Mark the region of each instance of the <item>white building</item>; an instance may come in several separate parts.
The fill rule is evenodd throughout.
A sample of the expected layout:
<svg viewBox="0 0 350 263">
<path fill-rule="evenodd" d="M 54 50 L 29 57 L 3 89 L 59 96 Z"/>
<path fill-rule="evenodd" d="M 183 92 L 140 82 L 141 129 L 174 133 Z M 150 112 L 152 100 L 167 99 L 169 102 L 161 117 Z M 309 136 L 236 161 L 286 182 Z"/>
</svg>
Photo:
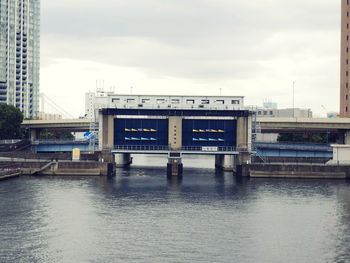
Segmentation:
<svg viewBox="0 0 350 263">
<path fill-rule="evenodd" d="M 286 109 L 280 109 L 262 108 L 258 108 L 256 112 L 258 118 L 259 117 L 266 117 L 285 118 L 312 118 L 313 116 L 311 109 L 301 109 L 297 108 L 293 109 L 292 108 Z"/>
<path fill-rule="evenodd" d="M 39 94 L 40 46 L 40 0 L 0 0 L 0 103 L 6 103 L 14 106 L 20 109 L 24 114 L 25 118 L 37 117 L 39 112 Z"/>
<path fill-rule="evenodd" d="M 241 96 L 187 96 L 165 95 L 119 95 L 112 92 L 103 92 L 99 91 L 95 93 L 91 92 L 85 94 L 85 118 L 91 119 L 95 119 L 99 109 L 106 108 L 139 108 L 162 109 L 176 108 L 187 109 L 195 109 L 240 110 L 244 110 L 244 98 Z"/>
<path fill-rule="evenodd" d="M 101 89 L 99 89 L 95 92 L 89 92 L 85 93 L 85 118 L 89 119 L 94 120 L 97 118 L 97 114 L 99 109 L 105 108 L 109 105 L 108 100 L 109 102 L 108 96 L 112 95 L 115 93 L 113 92 L 106 92 Z"/>
<path fill-rule="evenodd" d="M 109 95 L 108 98 L 109 108 L 140 108 L 163 109 L 173 108 L 186 109 L 201 109 L 224 110 L 244 110 L 244 97 L 240 96 L 187 96 L 165 95 Z"/>
<path fill-rule="evenodd" d="M 39 112 L 38 116 L 39 120 L 60 120 L 62 119 L 62 115 L 58 114 L 47 113 L 43 112 Z"/>
</svg>

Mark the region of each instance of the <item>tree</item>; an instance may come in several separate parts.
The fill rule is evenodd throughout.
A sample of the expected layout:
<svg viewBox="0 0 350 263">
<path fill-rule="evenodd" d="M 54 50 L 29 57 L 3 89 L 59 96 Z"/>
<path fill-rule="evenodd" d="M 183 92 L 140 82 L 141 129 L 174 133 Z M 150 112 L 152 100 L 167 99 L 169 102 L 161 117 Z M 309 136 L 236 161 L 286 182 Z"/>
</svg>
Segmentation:
<svg viewBox="0 0 350 263">
<path fill-rule="evenodd" d="M 23 116 L 22 112 L 18 109 L 11 105 L 0 103 L 0 140 L 13 139 L 18 139 L 22 138 L 22 132 L 21 127 L 20 127 L 23 120 Z"/>
</svg>

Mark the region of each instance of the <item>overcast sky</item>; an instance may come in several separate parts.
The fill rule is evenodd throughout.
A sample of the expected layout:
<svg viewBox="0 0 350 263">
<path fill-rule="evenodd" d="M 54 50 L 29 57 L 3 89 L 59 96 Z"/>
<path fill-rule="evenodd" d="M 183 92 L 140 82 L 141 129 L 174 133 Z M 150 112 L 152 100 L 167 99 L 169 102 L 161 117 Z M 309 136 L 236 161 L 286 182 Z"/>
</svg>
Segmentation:
<svg viewBox="0 0 350 263">
<path fill-rule="evenodd" d="M 246 97 L 246 105 L 261 105 L 264 100 L 276 101 L 280 108 L 292 107 L 292 82 L 296 82 L 295 103 L 297 107 L 310 108 L 318 115 L 324 115 L 326 111 L 338 111 L 339 103 L 340 1 L 319 0 L 136 0 L 41 0 L 42 9 L 41 26 L 41 90 L 76 117 L 84 114 L 84 94 L 88 91 L 96 91 L 96 80 L 104 80 L 106 91 L 113 85 L 118 93 L 129 93 L 132 85 L 134 94 L 152 94 L 219 95 L 221 87 L 223 95 L 238 95 Z"/>
</svg>

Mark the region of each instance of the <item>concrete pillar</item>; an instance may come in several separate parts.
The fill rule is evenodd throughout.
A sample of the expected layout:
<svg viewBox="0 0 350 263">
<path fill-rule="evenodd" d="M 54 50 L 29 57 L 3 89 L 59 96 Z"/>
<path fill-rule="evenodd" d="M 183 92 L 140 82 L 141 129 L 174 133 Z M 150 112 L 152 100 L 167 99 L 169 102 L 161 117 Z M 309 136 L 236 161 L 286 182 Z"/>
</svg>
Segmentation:
<svg viewBox="0 0 350 263">
<path fill-rule="evenodd" d="M 114 145 L 114 116 L 108 115 L 104 115 L 100 114 L 99 119 L 99 146 L 100 150 L 105 149 L 105 148 L 112 149 Z"/>
<path fill-rule="evenodd" d="M 237 151 L 239 152 L 239 156 L 237 156 L 236 165 L 238 166 L 242 164 L 251 163 L 252 140 L 252 120 L 251 116 L 247 116 L 249 117 L 239 117 L 237 120 Z"/>
<path fill-rule="evenodd" d="M 115 154 L 114 156 L 114 160 L 117 168 L 122 168 L 130 166 L 132 163 L 132 158 L 130 154 L 128 153 L 123 153 L 121 154 Z"/>
<path fill-rule="evenodd" d="M 246 117 L 241 117 L 237 118 L 237 151 L 248 151 L 248 118 Z"/>
<path fill-rule="evenodd" d="M 30 132 L 30 137 L 31 141 L 38 140 L 40 135 L 40 129 L 31 129 Z"/>
<path fill-rule="evenodd" d="M 171 151 L 177 151 L 181 150 L 182 146 L 182 117 L 172 116 L 170 116 L 168 122 L 168 143 Z"/>
<path fill-rule="evenodd" d="M 346 130 L 348 131 L 345 131 L 344 136 L 344 144 L 349 145 L 350 145 L 350 131 Z"/>
<path fill-rule="evenodd" d="M 176 176 L 181 177 L 183 172 L 183 167 L 181 153 L 179 152 L 170 152 L 168 157 L 167 170 L 167 175 L 170 176 Z"/>
<path fill-rule="evenodd" d="M 216 155 L 215 158 L 215 167 L 218 169 L 225 171 L 234 171 L 236 168 L 235 156 L 233 155 Z"/>
</svg>

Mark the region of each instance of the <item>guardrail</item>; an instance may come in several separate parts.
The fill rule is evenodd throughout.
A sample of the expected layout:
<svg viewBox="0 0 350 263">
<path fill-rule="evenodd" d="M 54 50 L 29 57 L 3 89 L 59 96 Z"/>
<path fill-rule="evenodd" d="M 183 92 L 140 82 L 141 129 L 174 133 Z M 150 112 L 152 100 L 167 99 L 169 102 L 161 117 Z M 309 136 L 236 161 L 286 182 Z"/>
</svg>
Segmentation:
<svg viewBox="0 0 350 263">
<path fill-rule="evenodd" d="M 33 140 L 32 143 L 33 145 L 46 144 L 64 144 L 81 143 L 89 143 L 89 140 L 87 139 L 68 140 L 58 140 L 54 139 L 52 140 L 48 139 L 50 140 Z"/>
<path fill-rule="evenodd" d="M 169 151 L 169 147 L 167 146 L 131 146 L 121 145 L 117 146 L 119 145 L 115 146 L 114 146 L 113 150 L 118 150 L 135 151 Z"/>
<path fill-rule="evenodd" d="M 0 144 L 15 144 L 20 142 L 23 141 L 18 139 L 14 140 L 0 140 Z"/>
<path fill-rule="evenodd" d="M 182 147 L 179 151 L 186 152 L 235 152 L 237 148 L 233 147 L 216 147 L 188 146 L 184 146 L 186 147 Z M 113 150 L 134 151 L 171 151 L 169 146 L 131 146 L 121 145 L 118 145 L 114 146 Z"/>
</svg>

